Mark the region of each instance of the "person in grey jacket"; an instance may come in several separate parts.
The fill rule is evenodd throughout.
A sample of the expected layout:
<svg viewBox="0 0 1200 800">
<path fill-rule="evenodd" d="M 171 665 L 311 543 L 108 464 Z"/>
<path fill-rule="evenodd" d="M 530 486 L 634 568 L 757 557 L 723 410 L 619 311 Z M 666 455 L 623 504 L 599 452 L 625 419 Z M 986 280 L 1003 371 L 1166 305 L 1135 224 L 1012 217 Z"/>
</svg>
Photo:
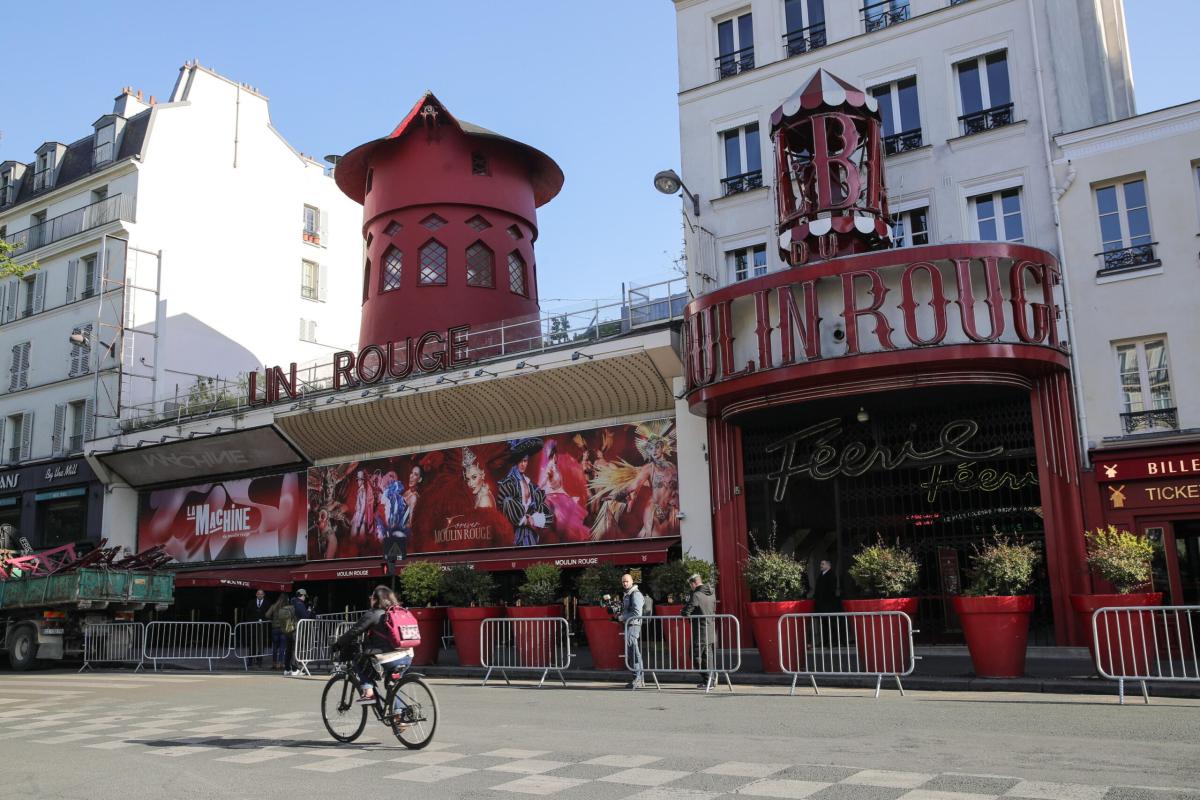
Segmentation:
<svg viewBox="0 0 1200 800">
<path fill-rule="evenodd" d="M 629 572 L 620 577 L 624 591 L 619 619 L 625 626 L 625 643 L 627 668 L 634 672 L 634 677 L 626 684 L 626 688 L 636 689 L 644 687 L 642 662 L 639 643 L 641 620 L 644 604 L 643 596 Z"/>
<path fill-rule="evenodd" d="M 686 617 L 705 617 L 692 621 L 693 663 L 699 671 L 700 681 L 696 688 L 707 688 L 711 677 L 716 636 L 716 626 L 713 617 L 716 612 L 715 596 L 712 588 L 704 584 L 702 578 L 698 573 L 693 573 L 688 579 L 691 592 L 681 613 Z"/>
</svg>

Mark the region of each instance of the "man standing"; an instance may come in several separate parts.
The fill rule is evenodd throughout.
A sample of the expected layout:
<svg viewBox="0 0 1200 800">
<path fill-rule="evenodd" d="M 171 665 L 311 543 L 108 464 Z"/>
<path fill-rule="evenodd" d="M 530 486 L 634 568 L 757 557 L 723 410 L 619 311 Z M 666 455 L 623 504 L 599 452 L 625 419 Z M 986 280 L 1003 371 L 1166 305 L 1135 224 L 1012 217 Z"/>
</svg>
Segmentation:
<svg viewBox="0 0 1200 800">
<path fill-rule="evenodd" d="M 543 443 L 538 437 L 509 442 L 509 458 L 512 463 L 509 473 L 497 485 L 497 498 L 502 512 L 511 524 L 514 532 L 514 544 L 519 547 L 532 546 L 540 543 L 541 532 L 553 524 L 554 518 L 552 511 L 546 502 L 545 492 L 532 483 L 526 474 L 530 456 L 541 451 Z"/>
<path fill-rule="evenodd" d="M 625 643 L 627 668 L 634 673 L 634 677 L 626 684 L 626 688 L 635 689 L 644 687 L 642 662 L 639 643 L 641 622 L 644 600 L 630 573 L 624 573 L 620 579 L 624 591 L 619 619 L 625 626 Z"/>
<path fill-rule="evenodd" d="M 265 591 L 259 588 L 255 593 L 255 597 L 248 606 L 246 610 L 246 623 L 269 623 L 269 607 L 265 600 Z M 256 633 L 251 634 L 252 652 L 259 653 L 268 646 L 271 638 L 269 625 L 260 624 L 253 627 Z M 262 661 L 262 656 L 256 655 L 249 659 L 249 664 L 258 667 Z"/>
<path fill-rule="evenodd" d="M 295 594 L 290 604 L 291 614 L 283 613 L 279 615 L 280 625 L 286 640 L 286 662 L 284 675 L 297 674 L 301 672 L 300 664 L 296 661 L 296 634 L 299 622 L 304 619 L 310 619 L 314 617 L 307 605 L 307 593 L 305 589 L 301 588 L 296 590 Z"/>
<path fill-rule="evenodd" d="M 700 682 L 696 687 L 708 689 L 713 677 L 711 673 L 716 637 L 716 629 L 714 617 L 716 610 L 715 596 L 712 588 L 704 584 L 702 578 L 698 573 L 693 573 L 688 580 L 691 592 L 681 612 L 684 617 L 702 617 L 692 621 L 692 634 L 694 663 L 699 672 Z"/>
<path fill-rule="evenodd" d="M 816 613 L 836 613 L 841 611 L 841 605 L 837 597 L 837 587 L 836 576 L 832 571 L 831 561 L 822 559 L 820 563 L 820 572 L 815 582 L 814 595 Z"/>
</svg>

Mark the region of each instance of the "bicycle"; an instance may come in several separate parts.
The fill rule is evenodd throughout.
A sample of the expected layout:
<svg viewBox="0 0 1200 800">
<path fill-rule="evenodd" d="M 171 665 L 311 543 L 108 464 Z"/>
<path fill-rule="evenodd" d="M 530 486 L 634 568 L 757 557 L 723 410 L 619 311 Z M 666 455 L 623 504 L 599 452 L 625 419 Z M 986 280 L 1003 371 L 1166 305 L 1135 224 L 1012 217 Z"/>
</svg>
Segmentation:
<svg viewBox="0 0 1200 800">
<path fill-rule="evenodd" d="M 357 646 L 345 651 L 333 652 L 333 671 L 322 692 L 322 717 L 326 729 L 335 740 L 345 743 L 353 742 L 361 735 L 366 726 L 368 711 L 373 712 L 376 719 L 391 729 L 396 738 L 408 749 L 417 750 L 424 748 L 432 741 L 438 721 L 438 707 L 436 697 L 422 675 L 411 671 L 406 666 L 383 675 L 382 687 L 377 687 L 374 704 L 359 704 L 358 677 L 353 668 L 357 660 L 371 657 L 362 653 Z"/>
</svg>

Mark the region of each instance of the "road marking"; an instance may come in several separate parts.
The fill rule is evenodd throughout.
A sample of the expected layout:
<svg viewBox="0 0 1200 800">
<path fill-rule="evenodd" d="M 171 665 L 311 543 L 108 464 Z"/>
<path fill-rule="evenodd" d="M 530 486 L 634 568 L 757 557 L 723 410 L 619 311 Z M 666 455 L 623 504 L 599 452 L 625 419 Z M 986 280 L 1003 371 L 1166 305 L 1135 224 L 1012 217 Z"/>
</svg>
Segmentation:
<svg viewBox="0 0 1200 800">
<path fill-rule="evenodd" d="M 498 764 L 486 769 L 493 771 L 526 774 L 536 774 L 571 765 L 567 762 L 551 760 L 527 759 L 520 759 L 508 763 Z"/>
<path fill-rule="evenodd" d="M 269 739 L 282 739 L 311 731 L 307 728 L 293 728 L 281 727 L 279 728 L 266 729 L 247 734 L 250 738 Z"/>
<path fill-rule="evenodd" d="M 764 764 L 760 763 L 731 761 L 715 765 L 701 771 L 705 774 L 740 777 L 762 778 L 786 768 L 784 764 Z"/>
<path fill-rule="evenodd" d="M 109 750 L 133 746 L 135 743 L 122 740 L 115 740 L 96 744 L 84 745 L 84 747 L 95 749 L 100 749 Z"/>
<path fill-rule="evenodd" d="M 216 761 L 241 764 L 254 764 L 267 761 L 290 757 L 296 754 L 292 753 L 264 749 L 215 759 Z"/>
<path fill-rule="evenodd" d="M 257 716 L 263 712 L 267 711 L 270 709 L 258 708 L 244 707 L 216 712 L 218 716 L 247 715 Z"/>
<path fill-rule="evenodd" d="M 538 775 L 530 775 L 510 782 L 491 787 L 492 790 L 507 791 L 535 795 L 550 795 L 590 782 L 583 779 Z"/>
<path fill-rule="evenodd" d="M 841 783 L 891 788 L 914 789 L 930 781 L 936 776 L 932 774 L 917 773 L 882 770 L 862 770 L 844 779 Z"/>
<path fill-rule="evenodd" d="M 1005 795 L 1027 798 L 1036 798 L 1040 800 L 1103 800 L 1109 787 L 1102 787 L 1063 783 L 1027 781 L 1022 781 L 1008 791 Z"/>
<path fill-rule="evenodd" d="M 71 733 L 52 738 L 34 740 L 35 743 L 46 744 L 59 744 L 83 740 L 84 739 L 91 739 L 98 738 L 98 734 L 94 733 Z"/>
<path fill-rule="evenodd" d="M 390 775 L 385 777 L 392 779 L 432 784 L 440 781 L 479 771 L 475 769 L 449 766 L 426 766 L 420 768 Z"/>
<path fill-rule="evenodd" d="M 297 769 L 333 773 L 361 767 L 369 766 L 378 762 L 369 759 L 355 758 L 345 758 L 343 759 L 327 759 L 314 763 L 293 767 Z"/>
<path fill-rule="evenodd" d="M 768 779 L 757 781 L 736 791 L 737 794 L 781 798 L 806 798 L 832 785 L 829 783 L 780 779 Z"/>
<path fill-rule="evenodd" d="M 607 755 L 590 759 L 582 762 L 584 764 L 625 768 L 629 768 L 645 766 L 662 760 L 661 757 L 642 755 Z"/>
<path fill-rule="evenodd" d="M 719 796 L 719 793 L 669 787 L 657 787 L 641 792 L 623 800 L 711 800 Z"/>
<path fill-rule="evenodd" d="M 997 800 L 996 795 L 988 794 L 968 793 L 917 789 L 907 792 L 901 796 L 901 800 Z"/>
<path fill-rule="evenodd" d="M 480 754 L 482 755 L 501 758 L 522 759 L 536 758 L 538 756 L 544 755 L 550 752 L 546 750 L 528 750 L 508 748 L 503 748 Z"/>
<path fill-rule="evenodd" d="M 693 773 L 685 771 L 669 770 L 646 768 L 631 768 L 598 779 L 604 782 L 619 783 L 643 786 L 658 786 L 686 776 Z"/>
</svg>

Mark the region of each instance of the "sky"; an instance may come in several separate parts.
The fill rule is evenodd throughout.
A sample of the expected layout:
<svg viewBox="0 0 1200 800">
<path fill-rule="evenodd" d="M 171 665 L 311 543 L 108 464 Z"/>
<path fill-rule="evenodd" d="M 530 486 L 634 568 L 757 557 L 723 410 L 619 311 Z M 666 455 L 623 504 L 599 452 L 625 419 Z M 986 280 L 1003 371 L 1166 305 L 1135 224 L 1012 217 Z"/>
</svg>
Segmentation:
<svg viewBox="0 0 1200 800">
<path fill-rule="evenodd" d="M 681 248 L 680 203 L 653 190 L 652 175 L 679 165 L 676 41 L 671 0 L 463 0 L 314 3 L 310 2 L 80 2 L 12 3 L 4 11 L 5 30 L 25 32 L 7 39 L 0 85 L 0 159 L 32 160 L 34 150 L 47 139 L 70 142 L 89 134 L 92 121 L 111 110 L 112 99 L 127 84 L 165 101 L 183 62 L 193 59 L 232 79 L 251 84 L 269 97 L 273 124 L 296 149 L 318 156 L 343 152 L 390 131 L 426 89 L 432 90 L 454 115 L 541 149 L 559 162 L 567 178 L 561 195 L 539 210 L 539 282 L 544 309 L 566 309 L 619 298 L 623 285 L 644 285 L 674 277 Z M 1200 98 L 1200 81 L 1177 65 L 1200 27 L 1200 7 L 1192 0 L 1125 0 L 1138 109 L 1142 112 Z M 50 40 L 31 32 L 46 29 L 46 19 L 53 20 Z"/>
</svg>

